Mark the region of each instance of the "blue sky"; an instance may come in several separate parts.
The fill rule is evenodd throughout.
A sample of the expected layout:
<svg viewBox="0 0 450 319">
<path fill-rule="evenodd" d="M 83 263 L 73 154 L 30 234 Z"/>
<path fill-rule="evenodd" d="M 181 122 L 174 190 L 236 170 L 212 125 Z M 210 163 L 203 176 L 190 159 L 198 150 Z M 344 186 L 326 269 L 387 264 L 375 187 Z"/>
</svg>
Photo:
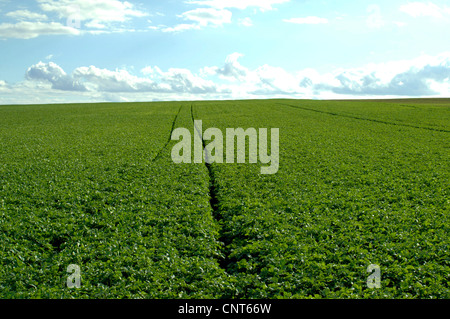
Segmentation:
<svg viewBox="0 0 450 319">
<path fill-rule="evenodd" d="M 450 28 L 450 1 L 437 0 L 429 1 L 244 0 L 166 0 L 162 1 L 76 0 L 47 0 L 25 1 L 0 0 L 0 104 L 116 101 L 190 100 L 253 98 L 320 98 L 450 97 L 450 43 L 448 35 Z"/>
</svg>

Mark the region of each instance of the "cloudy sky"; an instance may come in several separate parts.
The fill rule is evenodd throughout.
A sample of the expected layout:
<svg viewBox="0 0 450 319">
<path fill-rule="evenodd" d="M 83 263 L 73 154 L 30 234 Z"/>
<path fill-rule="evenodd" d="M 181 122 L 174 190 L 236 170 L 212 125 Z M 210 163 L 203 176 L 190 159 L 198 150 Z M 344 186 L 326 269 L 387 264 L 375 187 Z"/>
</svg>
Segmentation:
<svg viewBox="0 0 450 319">
<path fill-rule="evenodd" d="M 117 101 L 188 100 L 267 98 L 320 98 L 450 97 L 450 0 L 419 1 L 393 0 L 370 1 L 362 0 L 177 0 L 124 1 L 114 0 L 46 0 L 24 1 L 0 0 L 0 104 Z"/>
</svg>

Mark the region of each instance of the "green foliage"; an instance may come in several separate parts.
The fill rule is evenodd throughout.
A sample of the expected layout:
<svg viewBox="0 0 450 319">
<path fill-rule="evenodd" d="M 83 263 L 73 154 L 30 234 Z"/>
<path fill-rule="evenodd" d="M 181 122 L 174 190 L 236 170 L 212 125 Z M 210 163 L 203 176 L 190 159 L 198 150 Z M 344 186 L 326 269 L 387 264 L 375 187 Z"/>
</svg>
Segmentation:
<svg viewBox="0 0 450 319">
<path fill-rule="evenodd" d="M 0 107 L 1 117 L 0 214 L 0 298 L 180 298 L 219 297 L 228 286 L 227 276 L 217 263 L 221 245 L 218 241 L 218 226 L 213 219 L 208 196 L 208 173 L 204 166 L 178 166 L 170 162 L 170 146 L 166 145 L 180 104 L 127 104 L 8 107 Z M 66 285 L 68 264 L 78 264 L 81 269 L 81 289 L 68 289 Z M 189 106 L 178 116 L 176 125 L 185 125 L 190 119 Z M 161 149 L 161 156 L 156 158 Z"/>
<path fill-rule="evenodd" d="M 274 175 L 259 175 L 259 165 L 239 164 L 213 164 L 224 239 L 227 244 L 227 272 L 238 279 L 236 286 L 236 298 L 450 298 L 449 210 L 449 102 L 413 101 L 321 101 L 271 100 L 267 101 L 227 102 L 220 104 L 209 102 L 195 103 L 197 117 L 202 119 L 204 127 L 280 127 L 280 171 Z M 369 264 L 378 264 L 381 268 L 381 289 L 369 289 L 366 284 Z"/>
<path fill-rule="evenodd" d="M 332 101 L 267 100 L 259 101 L 185 102 L 15 106 L 0 106 L 0 298 L 450 298 L 449 210 L 449 100 Z M 174 142 L 169 139 L 172 127 L 192 128 L 191 103 L 195 119 L 202 119 L 204 128 L 280 128 L 280 168 L 276 175 L 260 175 L 260 164 L 214 164 L 208 169 L 204 164 L 173 164 L 170 154 Z M 78 264 L 81 269 L 81 289 L 66 287 L 68 264 Z M 366 284 L 370 263 L 381 267 L 381 289 L 369 289 Z M 210 202 L 211 185 L 217 202 L 214 212 Z"/>
</svg>

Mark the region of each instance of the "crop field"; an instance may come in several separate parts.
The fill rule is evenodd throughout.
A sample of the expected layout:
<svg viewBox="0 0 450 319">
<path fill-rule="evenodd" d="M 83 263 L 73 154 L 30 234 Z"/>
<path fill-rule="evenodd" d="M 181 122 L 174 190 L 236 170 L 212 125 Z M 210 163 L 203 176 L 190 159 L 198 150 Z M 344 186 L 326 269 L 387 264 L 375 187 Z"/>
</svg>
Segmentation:
<svg viewBox="0 0 450 319">
<path fill-rule="evenodd" d="M 0 106 L 0 298 L 246 298 L 450 298 L 450 99 L 358 100 L 348 101 L 273 100 L 32 105 Z M 229 128 L 279 128 L 279 170 L 274 174 L 260 174 L 261 163 L 174 163 L 170 153 L 177 141 L 170 139 L 175 128 L 189 128 L 194 140 L 194 120 L 202 120 L 203 129 L 217 128 L 224 132 Z M 81 287 L 68 288 L 68 265 L 80 266 Z M 381 286 L 373 288 L 368 285 L 368 265 L 379 265 Z"/>
</svg>

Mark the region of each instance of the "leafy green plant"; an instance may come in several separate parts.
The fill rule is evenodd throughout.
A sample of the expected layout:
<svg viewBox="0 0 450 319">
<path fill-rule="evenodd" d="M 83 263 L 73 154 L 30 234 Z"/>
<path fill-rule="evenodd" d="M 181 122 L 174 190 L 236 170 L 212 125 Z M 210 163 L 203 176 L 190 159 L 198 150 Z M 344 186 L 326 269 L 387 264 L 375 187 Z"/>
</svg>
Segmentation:
<svg viewBox="0 0 450 319">
<path fill-rule="evenodd" d="M 0 298 L 450 298 L 449 219 L 449 100 L 346 101 L 268 100 L 190 102 L 0 106 Z M 260 164 L 174 164 L 171 159 L 171 129 L 178 127 L 193 128 L 193 119 L 202 119 L 204 128 L 280 128 L 280 169 L 275 175 L 260 175 Z M 367 288 L 367 266 L 375 263 L 381 268 L 381 289 Z M 81 287 L 69 289 L 66 284 L 68 264 L 78 264 L 81 270 Z"/>
</svg>

